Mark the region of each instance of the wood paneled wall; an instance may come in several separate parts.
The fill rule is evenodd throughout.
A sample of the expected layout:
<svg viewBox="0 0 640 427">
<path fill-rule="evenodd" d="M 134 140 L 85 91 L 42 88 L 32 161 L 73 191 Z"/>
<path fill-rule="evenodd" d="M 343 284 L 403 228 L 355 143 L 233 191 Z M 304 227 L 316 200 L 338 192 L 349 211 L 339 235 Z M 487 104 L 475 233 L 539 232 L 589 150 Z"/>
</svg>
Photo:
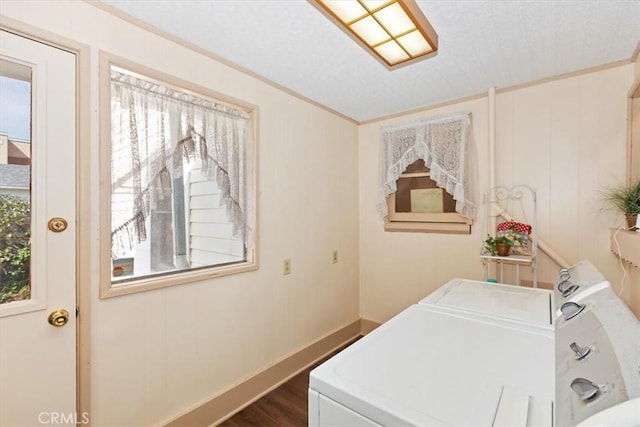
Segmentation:
<svg viewBox="0 0 640 427">
<path fill-rule="evenodd" d="M 496 103 L 497 182 L 501 185 L 526 184 L 537 189 L 538 201 L 538 234 L 563 257 L 573 263 L 585 258 L 591 260 L 619 290 L 622 273 L 616 257 L 610 253 L 609 229 L 621 224 L 621 217 L 603 208 L 600 191 L 608 186 L 623 183 L 625 179 L 627 112 L 626 96 L 633 80 L 634 64 L 630 64 L 565 78 L 510 91 L 498 92 Z M 375 208 L 378 158 L 379 130 L 384 125 L 461 111 L 472 111 L 474 135 L 479 154 L 481 193 L 488 189 L 488 133 L 487 122 L 488 100 L 483 98 L 361 126 L 359 139 L 360 189 L 360 245 L 361 313 L 363 318 L 382 322 L 426 295 L 452 277 L 484 278 L 483 269 L 478 255 L 481 243 L 480 224 L 474 225 L 471 236 L 460 236 L 396 233 L 385 233 Z M 539 265 L 539 281 L 554 282 L 558 267 L 541 254 Z M 629 301 L 629 286 L 638 287 L 638 274 L 630 276 L 635 283 L 626 282 L 623 296 Z M 531 274 L 522 274 L 524 280 L 529 279 Z"/>
</svg>

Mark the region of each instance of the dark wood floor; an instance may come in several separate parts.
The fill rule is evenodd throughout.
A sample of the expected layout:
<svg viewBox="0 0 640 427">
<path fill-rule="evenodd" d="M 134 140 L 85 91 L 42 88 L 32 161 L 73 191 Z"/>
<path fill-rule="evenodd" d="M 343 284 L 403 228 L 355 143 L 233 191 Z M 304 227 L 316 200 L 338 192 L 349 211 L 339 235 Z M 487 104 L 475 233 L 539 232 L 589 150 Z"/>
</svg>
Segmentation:
<svg viewBox="0 0 640 427">
<path fill-rule="evenodd" d="M 286 427 L 307 426 L 307 396 L 310 368 L 309 368 L 294 377 L 290 380 L 219 425 L 223 427 L 247 427 L 251 426 L 262 427 Z"/>
<path fill-rule="evenodd" d="M 308 423 L 308 396 L 309 374 L 312 369 L 341 350 L 344 346 L 313 366 L 306 369 L 276 389 L 272 391 L 219 425 L 221 427 L 306 427 Z"/>
</svg>

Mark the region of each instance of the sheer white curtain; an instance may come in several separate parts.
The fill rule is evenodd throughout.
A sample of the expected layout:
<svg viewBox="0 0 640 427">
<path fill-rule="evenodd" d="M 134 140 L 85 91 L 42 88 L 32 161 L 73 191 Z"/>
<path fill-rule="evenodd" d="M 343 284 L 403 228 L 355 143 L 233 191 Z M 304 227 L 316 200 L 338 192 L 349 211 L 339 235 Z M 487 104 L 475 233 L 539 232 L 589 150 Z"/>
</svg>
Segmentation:
<svg viewBox="0 0 640 427">
<path fill-rule="evenodd" d="M 470 112 L 445 117 L 419 120 L 411 123 L 382 127 L 381 133 L 379 167 L 378 210 L 383 219 L 388 216 L 386 197 L 397 191 L 396 182 L 407 167 L 421 158 L 430 170 L 430 178 L 436 182 L 438 186 L 450 193 L 456 201 L 456 210 L 461 216 L 472 219 L 476 217 L 478 202 L 477 184 L 478 180 L 478 168 L 476 150 L 472 135 Z"/>
<path fill-rule="evenodd" d="M 183 176 L 183 159 L 199 159 L 202 168 L 220 188 L 222 193 L 221 204 L 225 207 L 236 236 L 242 236 L 246 247 L 250 248 L 253 244 L 253 224 L 255 208 L 248 179 L 254 171 L 247 170 L 247 131 L 249 115 L 242 111 L 182 92 L 171 89 L 112 69 L 111 74 L 111 85 L 112 225 L 112 250 L 115 256 L 125 253 L 147 237 L 145 222 L 151 209 L 155 208 L 158 202 L 172 197 L 172 181 Z"/>
<path fill-rule="evenodd" d="M 253 203 L 253 188 L 248 184 L 252 181 L 253 171 L 247 161 L 250 157 L 248 151 L 249 147 L 247 143 L 248 133 L 248 116 L 241 119 L 234 115 L 210 110 L 201 110 L 195 109 L 193 120 L 187 114 L 183 118 L 183 125 L 190 129 L 192 138 L 196 143 L 202 163 L 202 170 L 207 173 L 215 181 L 222 191 L 221 203 L 226 209 L 227 214 L 233 225 L 233 231 L 235 236 L 244 236 L 245 247 L 249 248 L 253 246 L 253 229 L 255 210 Z"/>
</svg>

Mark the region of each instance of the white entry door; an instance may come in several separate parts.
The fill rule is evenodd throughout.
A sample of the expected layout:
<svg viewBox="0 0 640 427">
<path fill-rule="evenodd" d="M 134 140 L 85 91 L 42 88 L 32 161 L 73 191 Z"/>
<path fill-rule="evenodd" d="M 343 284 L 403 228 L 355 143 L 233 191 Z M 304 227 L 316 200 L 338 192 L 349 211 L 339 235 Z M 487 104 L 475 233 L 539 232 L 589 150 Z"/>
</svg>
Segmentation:
<svg viewBox="0 0 640 427">
<path fill-rule="evenodd" d="M 76 98 L 75 55 L 71 53 L 0 30 L 0 152 L 0 289 L 0 427 L 72 424 L 87 422 L 81 414 L 76 414 L 76 190 L 75 165 L 76 127 L 75 118 Z"/>
</svg>

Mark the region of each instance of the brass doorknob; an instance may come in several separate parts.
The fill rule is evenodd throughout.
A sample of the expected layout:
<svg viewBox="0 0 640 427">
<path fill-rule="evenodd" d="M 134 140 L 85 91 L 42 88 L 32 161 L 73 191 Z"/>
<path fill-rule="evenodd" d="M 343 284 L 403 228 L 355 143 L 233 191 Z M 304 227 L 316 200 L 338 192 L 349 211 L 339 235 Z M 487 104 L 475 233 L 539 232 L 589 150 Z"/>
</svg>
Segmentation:
<svg viewBox="0 0 640 427">
<path fill-rule="evenodd" d="M 67 310 L 63 309 L 59 309 L 52 312 L 48 317 L 48 321 L 52 326 L 57 327 L 61 327 L 66 325 L 69 320 L 69 314 Z"/>
<path fill-rule="evenodd" d="M 62 232 L 66 229 L 68 225 L 67 221 L 63 218 L 59 217 L 54 217 L 49 220 L 48 225 L 48 229 L 51 231 L 58 233 Z"/>
</svg>

